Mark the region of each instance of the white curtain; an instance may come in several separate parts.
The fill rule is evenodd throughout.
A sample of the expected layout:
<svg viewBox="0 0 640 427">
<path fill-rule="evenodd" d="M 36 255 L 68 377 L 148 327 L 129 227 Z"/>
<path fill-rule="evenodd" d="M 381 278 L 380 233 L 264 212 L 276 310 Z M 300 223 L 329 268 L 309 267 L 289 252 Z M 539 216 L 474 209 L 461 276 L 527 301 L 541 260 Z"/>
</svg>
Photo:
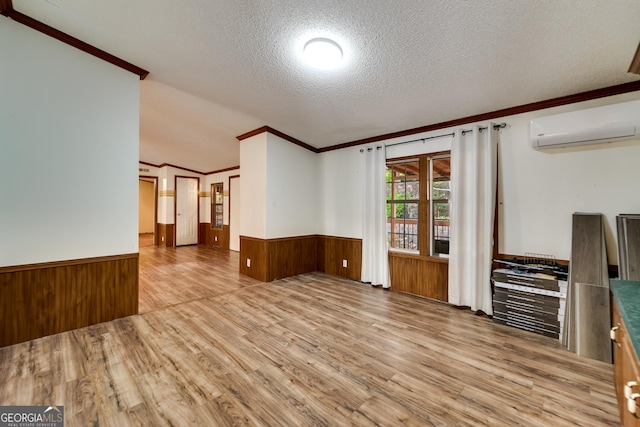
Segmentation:
<svg viewBox="0 0 640 427">
<path fill-rule="evenodd" d="M 480 130 L 480 126 L 474 126 L 471 132 L 463 133 L 460 129 L 456 132 L 452 143 L 451 156 L 451 231 L 449 268 L 448 301 L 452 304 L 460 306 L 468 306 L 474 311 L 481 310 L 489 315 L 493 315 L 490 279 L 493 251 L 493 232 L 496 196 L 497 158 L 498 135 L 492 123 L 488 123 L 486 129 Z"/>
<path fill-rule="evenodd" d="M 386 182 L 385 178 L 386 164 L 385 147 L 367 147 L 363 151 L 365 165 L 363 197 L 363 228 L 362 251 L 362 263 L 361 280 L 375 285 L 381 285 L 385 288 L 390 287 L 387 238 L 386 233 Z"/>
</svg>

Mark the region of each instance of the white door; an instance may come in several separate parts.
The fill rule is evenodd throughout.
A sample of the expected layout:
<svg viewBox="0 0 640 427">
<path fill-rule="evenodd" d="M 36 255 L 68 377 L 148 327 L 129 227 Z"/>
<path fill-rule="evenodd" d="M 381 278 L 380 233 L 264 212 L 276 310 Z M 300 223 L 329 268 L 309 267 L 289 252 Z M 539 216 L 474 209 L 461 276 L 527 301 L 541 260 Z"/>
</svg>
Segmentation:
<svg viewBox="0 0 640 427">
<path fill-rule="evenodd" d="M 229 230 L 230 236 L 229 249 L 235 251 L 240 251 L 239 223 L 240 217 L 240 177 L 230 178 L 229 201 L 229 207 L 230 211 L 229 218 Z"/>
<path fill-rule="evenodd" d="M 198 211 L 198 190 L 199 182 L 198 178 L 185 178 L 177 177 L 176 186 L 176 246 L 189 245 L 198 243 L 198 228 L 199 224 Z"/>
</svg>

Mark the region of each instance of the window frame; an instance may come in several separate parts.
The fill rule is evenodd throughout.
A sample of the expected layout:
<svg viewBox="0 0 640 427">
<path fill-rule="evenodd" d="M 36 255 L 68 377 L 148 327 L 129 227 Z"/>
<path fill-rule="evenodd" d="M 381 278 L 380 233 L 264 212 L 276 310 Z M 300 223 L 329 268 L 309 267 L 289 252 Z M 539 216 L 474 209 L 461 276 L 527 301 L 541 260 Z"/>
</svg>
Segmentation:
<svg viewBox="0 0 640 427">
<path fill-rule="evenodd" d="M 435 234 L 433 231 L 436 225 L 435 224 L 434 211 L 435 213 L 434 204 L 435 200 L 433 196 L 433 184 L 436 180 L 433 176 L 433 161 L 441 159 L 451 159 L 451 154 L 449 152 L 444 154 L 432 155 L 429 158 L 429 190 L 429 217 L 428 219 L 430 235 L 429 242 L 429 256 L 441 258 L 449 258 L 449 253 L 436 253 L 435 250 L 436 243 Z M 451 208 L 451 202 L 450 198 L 446 201 L 449 206 L 449 211 Z M 449 170 L 449 184 L 451 181 L 451 174 Z M 437 203 L 443 203 L 440 201 L 445 199 L 437 199 Z M 449 212 L 449 222 L 450 220 L 450 211 Z"/>
<path fill-rule="evenodd" d="M 385 166 L 415 160 L 419 160 L 419 189 L 420 195 L 418 201 L 418 250 L 411 250 L 392 247 L 390 243 L 388 249 L 390 253 L 399 254 L 405 254 L 408 256 L 433 259 L 439 262 L 448 262 L 448 254 L 434 254 L 432 247 L 432 238 L 433 230 L 431 194 L 432 170 L 431 159 L 438 158 L 450 158 L 451 150 L 443 151 L 416 155 L 397 157 L 387 159 Z"/>
<path fill-rule="evenodd" d="M 418 178 L 419 193 L 417 199 L 397 199 L 393 198 L 395 193 L 395 188 L 394 184 L 398 182 L 393 180 L 393 173 L 392 171 L 391 187 L 392 199 L 387 201 L 387 205 L 391 204 L 391 211 L 394 212 L 399 204 L 405 206 L 405 213 L 407 204 L 416 204 L 418 211 L 418 218 L 415 218 L 417 230 L 416 235 L 417 239 L 416 243 L 418 247 L 417 249 L 400 248 L 389 245 L 389 249 L 395 252 L 399 252 L 411 254 L 419 254 L 422 243 L 420 240 L 420 230 L 421 226 L 420 221 L 420 213 L 422 209 L 421 203 L 422 195 L 422 180 L 420 176 L 421 165 L 419 156 L 411 156 L 397 159 L 390 159 L 386 161 L 386 168 L 390 165 L 406 164 L 413 162 L 418 162 L 419 167 Z M 403 219 L 405 220 L 404 226 L 406 227 L 406 215 Z M 395 235 L 392 231 L 391 236 Z M 404 180 L 406 186 L 407 180 Z M 407 235 L 406 231 L 403 235 Z"/>
<path fill-rule="evenodd" d="M 211 229 L 224 229 L 224 187 L 222 182 L 211 184 Z M 220 226 L 217 226 L 216 217 L 219 216 L 220 220 Z M 221 206 L 220 211 L 221 212 L 217 212 L 216 206 Z M 216 195 L 220 194 L 220 201 L 218 202 Z"/>
</svg>

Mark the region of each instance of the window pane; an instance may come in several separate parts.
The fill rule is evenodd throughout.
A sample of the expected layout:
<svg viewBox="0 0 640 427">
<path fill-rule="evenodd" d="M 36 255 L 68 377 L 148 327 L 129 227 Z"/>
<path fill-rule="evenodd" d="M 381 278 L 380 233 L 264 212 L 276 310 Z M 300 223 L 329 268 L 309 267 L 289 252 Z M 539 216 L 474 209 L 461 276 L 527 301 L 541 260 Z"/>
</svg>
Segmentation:
<svg viewBox="0 0 640 427">
<path fill-rule="evenodd" d="M 433 215 L 434 221 L 443 220 L 448 222 L 450 219 L 450 207 L 449 203 L 445 202 L 433 202 Z"/>
<path fill-rule="evenodd" d="M 450 175 L 450 156 L 445 158 L 432 159 L 432 177 L 435 182 L 440 178 L 444 178 L 449 179 Z"/>
<path fill-rule="evenodd" d="M 404 162 L 398 162 L 387 165 L 386 179 L 387 183 L 387 238 L 390 246 L 394 248 L 418 251 L 418 201 L 420 196 L 419 189 L 419 161 L 413 160 Z"/>
<path fill-rule="evenodd" d="M 406 184 L 406 200 L 418 200 L 419 198 L 419 181 L 408 181 Z"/>
<path fill-rule="evenodd" d="M 432 181 L 431 186 L 431 205 L 432 255 L 449 254 L 450 226 L 450 209 L 451 205 L 449 201 L 451 197 L 450 174 L 450 157 L 444 158 L 432 159 L 431 164 L 432 169 L 431 172 Z"/>
<path fill-rule="evenodd" d="M 450 181 L 437 181 L 433 182 L 432 191 L 432 198 L 435 200 L 448 200 L 450 196 Z"/>
<path fill-rule="evenodd" d="M 408 218 L 417 220 L 418 218 L 418 203 L 405 203 L 405 217 Z"/>
</svg>

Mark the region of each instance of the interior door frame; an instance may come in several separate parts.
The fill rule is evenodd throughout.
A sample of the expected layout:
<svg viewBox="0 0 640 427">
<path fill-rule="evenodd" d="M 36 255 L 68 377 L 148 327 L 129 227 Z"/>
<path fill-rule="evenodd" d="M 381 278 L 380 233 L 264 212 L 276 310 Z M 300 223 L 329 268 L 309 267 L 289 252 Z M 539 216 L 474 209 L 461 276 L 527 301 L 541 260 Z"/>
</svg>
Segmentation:
<svg viewBox="0 0 640 427">
<path fill-rule="evenodd" d="M 237 175 L 230 175 L 228 179 L 228 187 L 229 191 L 228 202 L 228 206 L 229 212 L 228 210 L 229 228 L 229 250 L 231 250 L 231 221 L 232 223 L 231 208 L 232 200 L 233 196 L 231 190 L 231 180 L 240 178 L 240 174 L 235 174 Z M 236 225 L 239 226 L 239 224 Z"/>
<path fill-rule="evenodd" d="M 177 186 L 177 182 L 178 178 L 182 178 L 193 179 L 197 180 L 197 197 L 196 195 L 197 203 L 197 227 L 196 225 L 197 240 L 196 245 L 198 245 L 200 241 L 200 178 L 198 177 L 179 175 L 174 175 L 174 230 L 173 237 L 174 247 L 178 247 L 177 242 L 177 199 L 178 195 Z"/>
<path fill-rule="evenodd" d="M 156 176 L 139 175 L 139 179 L 153 180 L 154 186 L 154 224 L 153 229 L 154 231 L 153 244 L 157 246 L 158 238 L 158 177 Z M 140 208 L 138 205 L 138 212 Z"/>
</svg>

